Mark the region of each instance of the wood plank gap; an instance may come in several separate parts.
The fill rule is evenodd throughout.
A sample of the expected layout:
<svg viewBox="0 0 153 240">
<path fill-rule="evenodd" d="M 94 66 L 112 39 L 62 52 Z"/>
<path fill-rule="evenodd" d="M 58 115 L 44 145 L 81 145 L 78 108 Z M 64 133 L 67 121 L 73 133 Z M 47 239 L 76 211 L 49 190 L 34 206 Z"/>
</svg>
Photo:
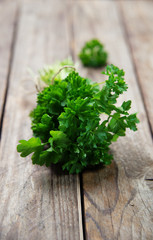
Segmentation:
<svg viewBox="0 0 153 240">
<path fill-rule="evenodd" d="M 14 27 L 13 32 L 11 47 L 10 52 L 11 50 L 10 56 L 8 70 L 6 83 L 6 87 L 4 95 L 4 100 L 2 108 L 2 112 L 0 122 L 0 139 L 1 141 L 1 137 L 3 128 L 3 121 L 5 113 L 5 109 L 7 100 L 9 85 L 10 78 L 12 66 L 14 55 L 15 49 L 15 45 L 17 37 L 18 29 L 18 25 L 20 12 L 20 8 L 18 5 L 16 12 Z"/>
<path fill-rule="evenodd" d="M 81 202 L 82 217 L 83 234 L 84 240 L 88 239 L 87 238 L 86 232 L 86 228 L 85 213 L 84 200 L 84 196 L 83 181 L 83 177 L 81 173 L 80 175 L 80 188 Z"/>
<path fill-rule="evenodd" d="M 79 174 L 77 178 L 77 190 L 78 204 L 79 214 L 79 218 L 80 234 L 80 240 L 86 240 L 85 231 L 85 224 L 84 209 L 84 199 L 82 191 L 83 190 L 82 179 L 82 174 Z"/>
<path fill-rule="evenodd" d="M 150 121 L 147 109 L 145 102 L 141 85 L 139 81 L 139 78 L 138 73 L 134 59 L 133 50 L 132 52 L 132 47 L 129 37 L 129 33 L 128 29 L 123 13 L 122 9 L 119 2 L 118 4 L 117 2 L 118 8 L 117 8 L 119 15 L 118 13 L 119 17 L 120 23 L 122 26 L 125 38 L 125 42 L 127 43 L 127 46 L 129 50 L 129 55 L 130 53 L 131 60 L 133 67 L 137 83 L 139 90 L 141 96 L 145 111 L 146 117 L 147 115 L 147 120 L 150 131 L 151 136 L 153 139 L 153 132 L 152 130 Z"/>
</svg>

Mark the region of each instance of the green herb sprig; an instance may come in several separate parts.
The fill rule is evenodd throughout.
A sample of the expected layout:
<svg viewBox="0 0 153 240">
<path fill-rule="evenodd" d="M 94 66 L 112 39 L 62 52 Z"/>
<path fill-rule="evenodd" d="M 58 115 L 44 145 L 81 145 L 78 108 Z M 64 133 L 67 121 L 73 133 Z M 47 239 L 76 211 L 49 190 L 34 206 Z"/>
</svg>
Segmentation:
<svg viewBox="0 0 153 240">
<path fill-rule="evenodd" d="M 126 128 L 128 128 L 136 132 L 137 128 L 136 124 L 139 122 L 135 112 L 134 114 L 128 114 L 131 107 L 131 100 L 125 101 L 118 108 L 116 105 L 118 97 L 128 88 L 124 80 L 124 71 L 113 65 L 108 65 L 103 73 L 109 77 L 105 82 L 104 86 L 100 88 L 100 84 L 91 82 L 90 80 L 82 77 L 75 71 L 71 73 L 63 80 L 59 79 L 56 77 L 53 84 L 48 86 L 42 91 L 38 93 L 37 100 L 37 106 L 30 114 L 32 121 L 32 129 L 34 136 L 27 141 L 25 140 L 20 140 L 16 150 L 21 153 L 21 157 L 25 157 L 32 153 L 32 163 L 34 164 L 50 166 L 52 162 L 54 164 L 59 163 L 62 167 L 63 170 L 67 170 L 70 174 L 79 172 L 88 167 L 100 164 L 106 165 L 110 164 L 113 157 L 109 152 L 111 141 L 116 141 L 119 136 L 125 136 Z M 100 114 L 105 114 L 105 120 L 101 122 Z"/>
<path fill-rule="evenodd" d="M 85 43 L 84 47 L 81 50 L 80 55 L 79 53 L 79 58 L 80 58 L 84 66 L 89 67 L 93 67 L 95 68 L 100 67 L 106 65 L 108 55 L 106 51 L 105 52 L 104 47 L 102 43 L 100 43 L 100 41 L 96 39 L 94 39 Z"/>
</svg>

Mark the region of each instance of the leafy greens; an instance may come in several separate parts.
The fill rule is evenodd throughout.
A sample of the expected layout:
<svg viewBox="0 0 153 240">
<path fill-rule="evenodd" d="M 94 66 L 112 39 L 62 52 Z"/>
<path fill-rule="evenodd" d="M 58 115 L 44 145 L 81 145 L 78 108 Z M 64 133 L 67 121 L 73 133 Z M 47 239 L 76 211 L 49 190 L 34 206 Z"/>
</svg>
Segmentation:
<svg viewBox="0 0 153 240">
<path fill-rule="evenodd" d="M 136 125 L 139 121 L 135 113 L 133 114 L 128 114 L 131 107 L 131 100 L 125 101 L 118 108 L 116 105 L 118 97 L 128 88 L 124 80 L 124 71 L 113 65 L 108 65 L 104 74 L 108 76 L 108 78 L 101 90 L 98 83 L 92 83 L 89 79 L 83 78 L 75 71 L 72 72 L 63 80 L 56 78 L 53 84 L 48 86 L 42 91 L 38 93 L 37 102 L 37 106 L 30 114 L 32 121 L 32 128 L 34 137 L 28 140 L 20 140 L 16 150 L 21 153 L 21 157 L 25 157 L 33 152 L 32 159 L 33 164 L 50 166 L 52 162 L 54 164 L 59 163 L 62 167 L 63 170 L 68 170 L 70 174 L 80 172 L 87 167 L 97 165 L 101 163 L 104 165 L 110 164 L 113 157 L 109 152 L 109 147 L 112 141 L 116 141 L 119 136 L 125 136 L 126 129 L 129 128 L 135 132 L 137 129 Z M 105 120 L 101 122 L 100 114 L 105 114 Z"/>
<path fill-rule="evenodd" d="M 80 53 L 79 56 L 84 66 L 89 67 L 95 67 L 93 68 L 100 67 L 106 65 L 108 55 L 106 51 L 105 52 L 103 44 L 100 41 L 96 39 L 93 39 L 85 43 L 84 47 L 82 48 Z"/>
</svg>

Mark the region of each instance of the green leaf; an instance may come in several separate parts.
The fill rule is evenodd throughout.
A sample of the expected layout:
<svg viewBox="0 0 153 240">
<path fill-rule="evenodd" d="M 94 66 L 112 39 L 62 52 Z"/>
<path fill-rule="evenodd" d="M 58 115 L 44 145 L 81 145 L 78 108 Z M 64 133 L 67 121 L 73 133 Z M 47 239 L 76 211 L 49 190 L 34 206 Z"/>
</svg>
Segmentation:
<svg viewBox="0 0 153 240">
<path fill-rule="evenodd" d="M 55 127 L 54 121 L 53 123 L 53 118 L 51 117 L 47 114 L 43 114 L 42 119 L 41 117 L 41 122 L 39 123 L 33 123 L 32 128 L 33 132 L 35 137 L 38 137 L 42 139 L 40 140 L 47 142 L 49 137 L 50 137 L 49 131 L 51 131 L 49 130 Z"/>
<path fill-rule="evenodd" d="M 25 157 L 32 153 L 32 152 L 39 151 L 43 149 L 44 144 L 42 144 L 40 139 L 38 138 L 32 138 L 27 141 L 25 140 L 20 140 L 19 143 L 21 143 L 17 145 L 17 151 L 20 152 L 21 152 L 21 157 Z"/>
<path fill-rule="evenodd" d="M 126 120 L 129 128 L 134 131 L 138 130 L 137 129 L 137 128 L 136 124 L 139 123 L 139 120 L 136 115 L 138 115 L 136 113 L 134 114 L 132 114 L 128 116 Z"/>
<path fill-rule="evenodd" d="M 118 141 L 117 140 L 119 136 L 120 135 L 115 134 L 112 139 L 112 142 Z"/>
<path fill-rule="evenodd" d="M 131 107 L 131 100 L 128 100 L 126 103 L 125 100 L 121 106 L 123 109 L 123 110 L 128 111 Z"/>
<path fill-rule="evenodd" d="M 61 131 L 50 131 L 50 134 L 52 137 L 53 144 L 54 143 L 58 146 L 62 148 L 63 147 L 67 147 L 67 146 L 70 142 L 70 141 L 67 136 L 66 134 L 65 134 Z"/>
</svg>

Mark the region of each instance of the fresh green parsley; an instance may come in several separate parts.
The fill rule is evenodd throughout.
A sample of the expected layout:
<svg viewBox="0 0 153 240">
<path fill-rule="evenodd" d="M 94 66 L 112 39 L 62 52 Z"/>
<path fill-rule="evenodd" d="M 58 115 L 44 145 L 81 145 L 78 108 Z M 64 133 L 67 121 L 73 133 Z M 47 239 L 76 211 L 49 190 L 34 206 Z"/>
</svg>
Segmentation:
<svg viewBox="0 0 153 240">
<path fill-rule="evenodd" d="M 98 41 L 100 40 L 94 39 L 87 42 L 86 42 L 79 55 L 80 58 L 84 66 L 89 67 L 100 67 L 106 65 L 108 55 L 104 48 L 103 44 Z"/>
<path fill-rule="evenodd" d="M 48 86 L 42 91 L 38 93 L 37 102 L 37 106 L 30 114 L 32 122 L 32 129 L 34 137 L 28 140 L 20 140 L 16 150 L 21 153 L 21 157 L 25 157 L 32 153 L 32 160 L 33 164 L 44 165 L 48 166 L 59 163 L 62 167 L 63 170 L 67 170 L 70 174 L 79 173 L 86 168 L 92 166 L 100 164 L 105 165 L 110 164 L 113 157 L 109 152 L 111 142 L 116 141 L 119 136 L 125 136 L 126 128 L 128 128 L 136 132 L 137 128 L 136 124 L 139 122 L 135 112 L 134 114 L 128 114 L 131 107 L 131 100 L 125 101 L 118 107 L 116 105 L 118 97 L 128 88 L 124 80 L 124 71 L 113 65 L 108 65 L 104 74 L 108 76 L 102 88 L 100 88 L 100 84 L 91 82 L 90 80 L 82 77 L 75 71 L 71 72 L 64 80 L 59 79 L 56 77 L 53 84 Z M 100 115 L 105 114 L 105 120 L 101 121 Z"/>
</svg>

